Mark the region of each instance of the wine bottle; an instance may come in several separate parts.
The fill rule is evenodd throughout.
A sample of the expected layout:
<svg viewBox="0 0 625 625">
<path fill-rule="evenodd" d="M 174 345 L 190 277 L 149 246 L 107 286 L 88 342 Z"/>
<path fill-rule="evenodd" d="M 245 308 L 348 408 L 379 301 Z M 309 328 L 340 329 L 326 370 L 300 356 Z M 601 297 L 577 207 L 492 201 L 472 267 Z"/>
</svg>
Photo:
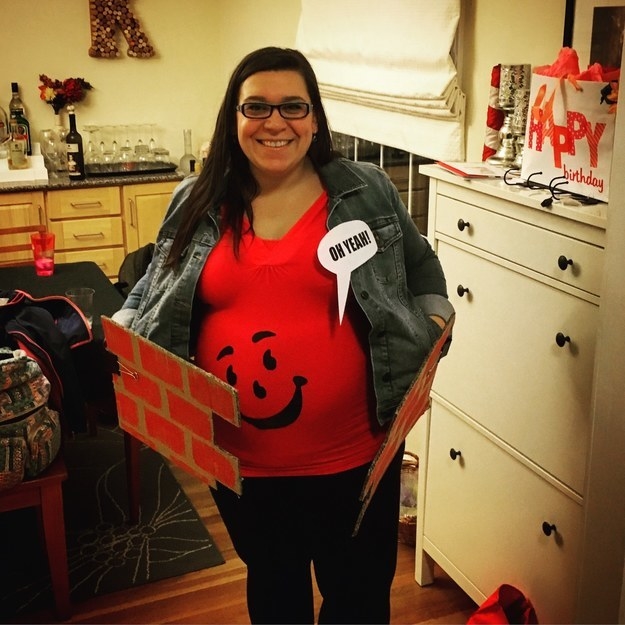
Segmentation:
<svg viewBox="0 0 625 625">
<path fill-rule="evenodd" d="M 9 103 L 9 112 L 11 119 L 15 121 L 16 124 L 20 126 L 20 135 L 24 136 L 26 140 L 27 150 L 27 155 L 32 155 L 32 147 L 31 140 L 30 125 L 25 113 L 24 105 L 19 95 L 19 88 L 17 82 L 12 82 L 11 85 L 12 97 Z"/>
<path fill-rule="evenodd" d="M 68 173 L 70 180 L 83 180 L 86 175 L 85 171 L 84 156 L 82 137 L 78 131 L 76 125 L 76 119 L 73 106 L 68 106 L 68 112 L 70 129 L 65 139 L 66 145 Z"/>
</svg>

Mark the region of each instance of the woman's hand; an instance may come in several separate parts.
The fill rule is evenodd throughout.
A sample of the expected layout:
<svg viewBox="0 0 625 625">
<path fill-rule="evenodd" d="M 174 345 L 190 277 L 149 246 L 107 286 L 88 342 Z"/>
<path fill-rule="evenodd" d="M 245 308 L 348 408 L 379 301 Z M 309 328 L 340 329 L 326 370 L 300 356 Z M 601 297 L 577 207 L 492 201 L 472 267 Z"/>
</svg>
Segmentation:
<svg viewBox="0 0 625 625">
<path fill-rule="evenodd" d="M 430 315 L 429 317 L 442 329 L 444 329 L 446 324 L 444 319 L 441 317 L 437 315 Z"/>
</svg>

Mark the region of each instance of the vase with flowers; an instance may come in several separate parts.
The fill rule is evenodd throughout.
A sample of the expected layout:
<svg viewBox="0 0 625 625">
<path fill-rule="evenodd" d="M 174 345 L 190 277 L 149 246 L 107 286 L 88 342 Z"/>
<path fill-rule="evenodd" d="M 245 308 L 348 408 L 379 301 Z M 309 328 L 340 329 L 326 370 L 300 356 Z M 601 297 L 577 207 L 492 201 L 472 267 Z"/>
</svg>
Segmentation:
<svg viewBox="0 0 625 625">
<path fill-rule="evenodd" d="M 78 103 L 86 97 L 88 91 L 93 89 L 92 85 L 83 78 L 69 78 L 62 80 L 52 79 L 42 73 L 39 77 L 41 84 L 39 85 L 40 99 L 51 105 L 55 115 L 55 123 L 53 129 L 42 130 L 42 151 L 49 170 L 53 173 L 61 173 L 67 171 L 67 164 L 65 152 L 65 140 L 68 130 L 64 125 L 60 114 L 67 105 Z"/>
</svg>

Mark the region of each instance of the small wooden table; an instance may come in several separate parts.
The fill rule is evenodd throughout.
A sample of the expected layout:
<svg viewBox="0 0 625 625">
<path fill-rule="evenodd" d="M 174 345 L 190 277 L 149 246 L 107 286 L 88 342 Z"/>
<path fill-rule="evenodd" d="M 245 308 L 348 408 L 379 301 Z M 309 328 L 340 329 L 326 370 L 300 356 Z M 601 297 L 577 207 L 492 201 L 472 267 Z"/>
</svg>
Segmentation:
<svg viewBox="0 0 625 625">
<path fill-rule="evenodd" d="M 63 505 L 62 484 L 67 477 L 67 469 L 60 453 L 50 466 L 38 476 L 5 491 L 0 491 L 0 513 L 30 507 L 36 507 L 44 539 L 57 615 L 60 620 L 65 620 L 71 615 L 68 564 Z"/>
</svg>

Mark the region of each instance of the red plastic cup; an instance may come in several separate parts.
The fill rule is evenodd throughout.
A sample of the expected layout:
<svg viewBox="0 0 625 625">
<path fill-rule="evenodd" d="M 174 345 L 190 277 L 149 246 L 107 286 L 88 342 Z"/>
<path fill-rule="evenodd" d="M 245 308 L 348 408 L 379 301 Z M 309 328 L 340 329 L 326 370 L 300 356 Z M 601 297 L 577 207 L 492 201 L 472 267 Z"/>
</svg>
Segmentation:
<svg viewBox="0 0 625 625">
<path fill-rule="evenodd" d="M 54 233 L 46 232 L 31 234 L 31 244 L 33 253 L 36 275 L 41 276 L 51 276 L 54 272 L 54 260 L 55 238 Z"/>
</svg>

